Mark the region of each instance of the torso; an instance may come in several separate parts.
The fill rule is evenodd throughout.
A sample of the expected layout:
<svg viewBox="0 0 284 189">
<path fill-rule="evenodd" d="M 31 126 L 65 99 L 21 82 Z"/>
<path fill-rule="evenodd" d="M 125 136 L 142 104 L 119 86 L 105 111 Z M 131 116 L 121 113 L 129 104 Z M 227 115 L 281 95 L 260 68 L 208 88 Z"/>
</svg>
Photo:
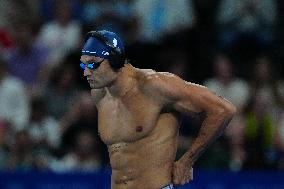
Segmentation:
<svg viewBox="0 0 284 189">
<path fill-rule="evenodd" d="M 112 170 L 112 189 L 155 189 L 171 183 L 171 173 L 176 151 L 178 122 L 176 113 L 164 111 L 163 107 L 158 100 L 147 94 L 140 86 L 141 81 L 138 80 L 136 86 L 127 94 L 121 98 L 113 97 L 109 92 L 99 93 L 92 93 L 93 96 L 100 95 L 100 99 L 96 102 L 98 110 L 98 115 L 99 133 L 102 140 L 108 148 Z M 148 74 L 145 70 L 139 74 Z"/>
</svg>

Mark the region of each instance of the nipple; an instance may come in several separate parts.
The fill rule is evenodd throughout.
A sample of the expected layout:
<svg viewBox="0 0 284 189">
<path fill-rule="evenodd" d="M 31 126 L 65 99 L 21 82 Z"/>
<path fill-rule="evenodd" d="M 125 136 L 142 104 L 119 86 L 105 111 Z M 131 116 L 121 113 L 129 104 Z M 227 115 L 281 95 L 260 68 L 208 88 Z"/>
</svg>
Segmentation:
<svg viewBox="0 0 284 189">
<path fill-rule="evenodd" d="M 141 126 L 137 126 L 136 128 L 136 132 L 142 132 L 143 131 L 143 127 Z"/>
</svg>

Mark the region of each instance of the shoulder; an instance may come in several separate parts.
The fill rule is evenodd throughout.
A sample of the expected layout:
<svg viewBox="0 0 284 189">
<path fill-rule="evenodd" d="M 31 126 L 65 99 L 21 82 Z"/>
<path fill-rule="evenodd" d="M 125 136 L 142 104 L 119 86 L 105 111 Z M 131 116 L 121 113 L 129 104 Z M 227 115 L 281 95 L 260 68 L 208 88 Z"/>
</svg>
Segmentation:
<svg viewBox="0 0 284 189">
<path fill-rule="evenodd" d="M 139 84 L 140 82 L 140 88 L 143 93 L 151 97 L 154 97 L 159 100 L 165 99 L 166 100 L 174 101 L 185 96 L 187 96 L 198 89 L 204 89 L 205 87 L 200 85 L 189 82 L 182 79 L 174 74 L 167 72 L 157 72 L 153 70 L 142 70 L 142 74 Z"/>
<path fill-rule="evenodd" d="M 150 69 L 139 69 L 138 73 L 139 77 L 140 84 L 146 85 L 150 85 L 151 86 L 152 84 L 156 84 L 165 80 L 172 79 L 178 79 L 179 77 L 171 73 L 167 72 L 158 72 L 154 70 Z"/>
<path fill-rule="evenodd" d="M 149 69 L 140 69 L 139 72 L 139 84 L 140 88 L 144 91 L 144 90 L 148 91 L 149 90 L 158 89 L 162 87 L 166 84 L 168 80 L 172 80 L 174 77 L 175 79 L 178 77 L 173 74 L 166 72 L 157 72 L 153 70 Z"/>
<path fill-rule="evenodd" d="M 192 86 L 199 87 L 204 87 L 200 85 L 192 83 L 188 81 L 183 80 L 183 79 L 176 75 L 168 72 L 157 72 L 153 70 L 148 71 L 148 69 L 145 74 L 145 71 L 143 77 L 140 82 L 142 88 L 148 90 L 162 90 L 162 91 L 170 89 L 183 89 L 189 87 L 194 87 Z"/>
</svg>

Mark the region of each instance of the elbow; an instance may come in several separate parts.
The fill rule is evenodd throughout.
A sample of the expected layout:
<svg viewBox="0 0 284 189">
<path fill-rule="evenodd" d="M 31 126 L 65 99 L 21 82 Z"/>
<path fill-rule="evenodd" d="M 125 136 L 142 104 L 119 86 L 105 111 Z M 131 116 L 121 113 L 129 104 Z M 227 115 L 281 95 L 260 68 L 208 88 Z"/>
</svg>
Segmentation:
<svg viewBox="0 0 284 189">
<path fill-rule="evenodd" d="M 226 102 L 220 109 L 221 112 L 223 116 L 229 119 L 232 119 L 235 114 L 236 114 L 237 110 L 236 106 L 229 102 Z"/>
<path fill-rule="evenodd" d="M 230 116 L 234 116 L 236 114 L 237 110 L 236 106 L 231 103 L 230 104 L 228 108 L 228 112 L 232 115 Z"/>
<path fill-rule="evenodd" d="M 237 110 L 235 106 L 231 103 L 227 101 L 224 102 L 217 105 L 212 109 L 212 113 L 216 116 L 223 119 L 229 119 L 229 120 L 233 118 L 233 117 L 236 113 Z"/>
</svg>

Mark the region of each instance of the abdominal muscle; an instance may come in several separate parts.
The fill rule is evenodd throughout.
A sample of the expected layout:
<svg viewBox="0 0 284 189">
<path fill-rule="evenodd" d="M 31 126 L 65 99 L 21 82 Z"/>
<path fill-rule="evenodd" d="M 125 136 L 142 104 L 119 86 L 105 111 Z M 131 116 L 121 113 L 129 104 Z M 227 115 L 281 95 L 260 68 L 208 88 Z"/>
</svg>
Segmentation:
<svg viewBox="0 0 284 189">
<path fill-rule="evenodd" d="M 151 135 L 137 141 L 130 143 L 116 143 L 108 146 L 109 153 L 112 170 L 112 189 L 158 189 L 172 182 L 171 176 L 176 150 L 176 144 L 177 136 L 175 132 L 169 132 L 166 127 L 161 130 L 156 132 Z M 168 132 L 163 134 L 163 131 Z"/>
</svg>

